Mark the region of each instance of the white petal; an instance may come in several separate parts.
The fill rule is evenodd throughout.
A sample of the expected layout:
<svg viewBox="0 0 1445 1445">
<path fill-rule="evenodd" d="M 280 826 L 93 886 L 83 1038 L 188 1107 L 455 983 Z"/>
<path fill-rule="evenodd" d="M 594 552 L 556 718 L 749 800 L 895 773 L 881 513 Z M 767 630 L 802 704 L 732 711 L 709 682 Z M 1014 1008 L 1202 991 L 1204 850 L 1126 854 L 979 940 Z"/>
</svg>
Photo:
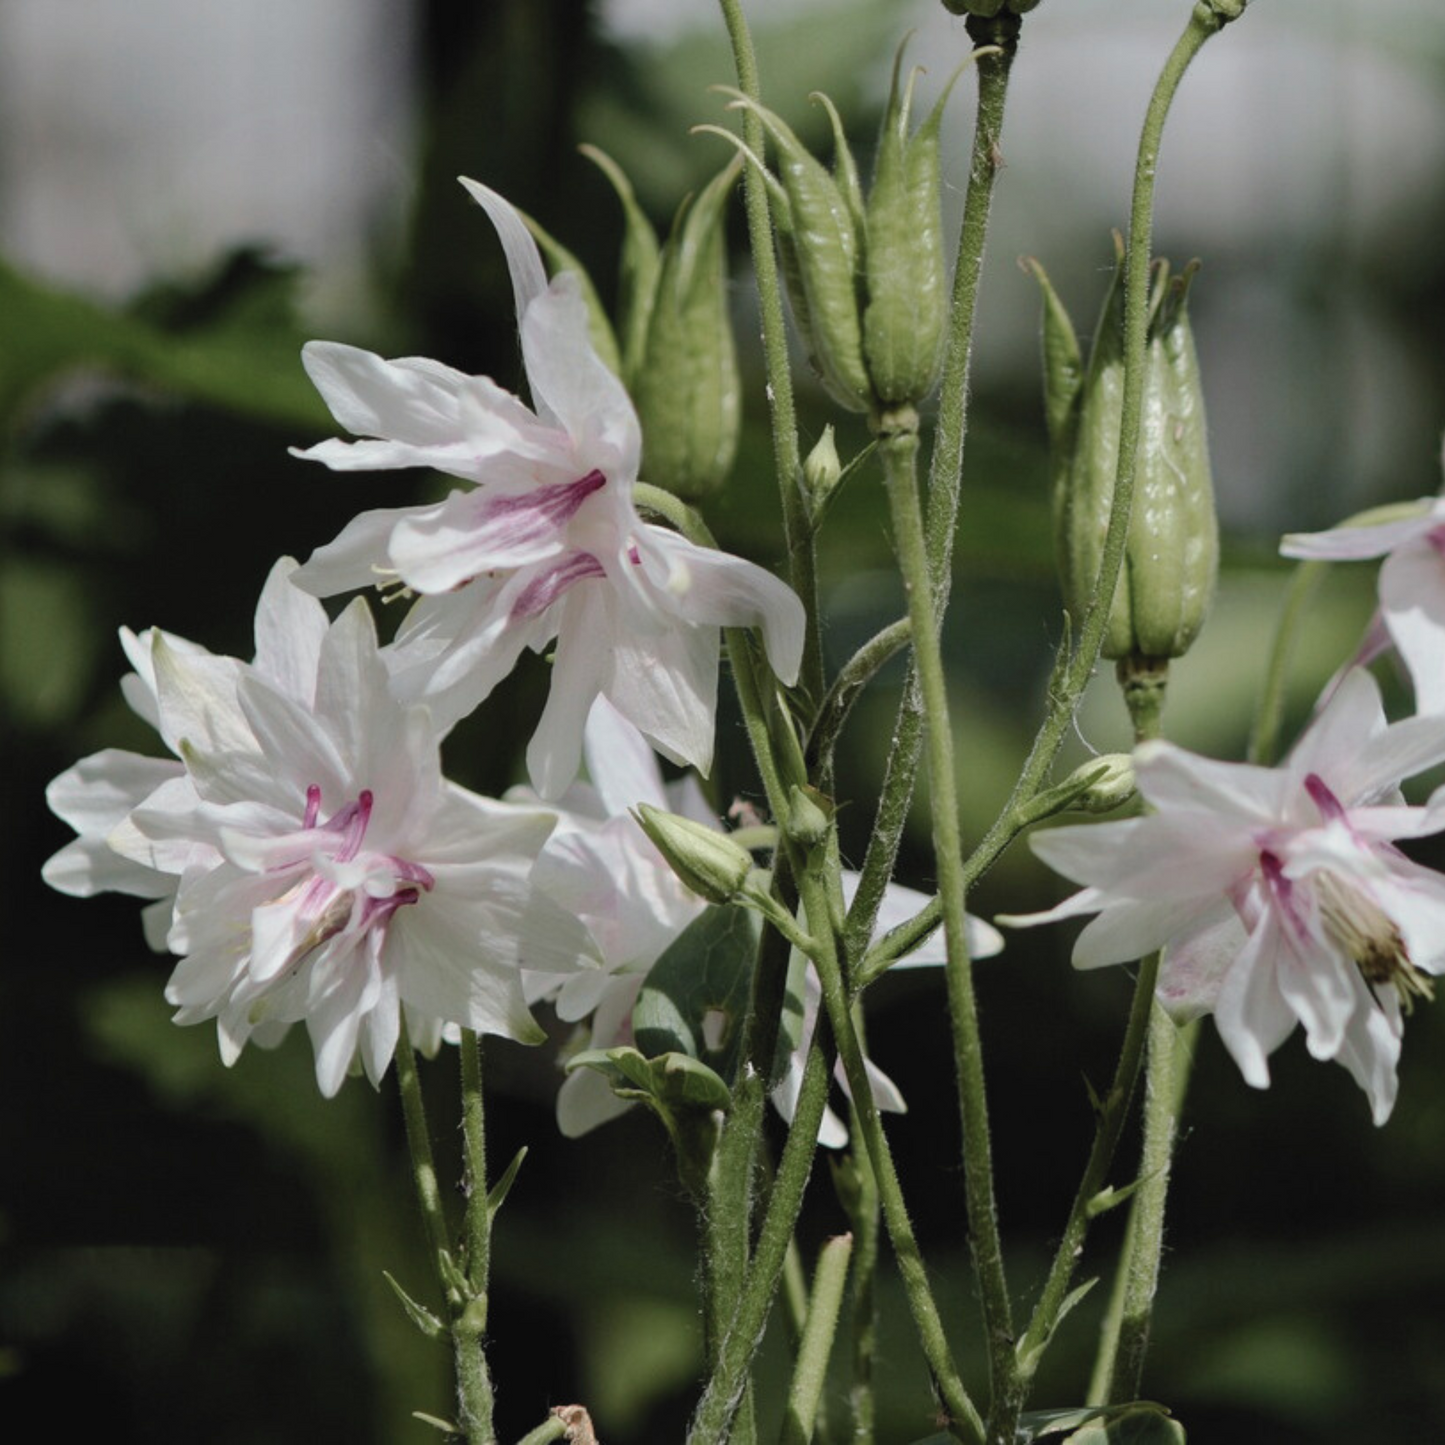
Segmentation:
<svg viewBox="0 0 1445 1445">
<path fill-rule="evenodd" d="M 593 702 L 605 683 L 616 642 L 611 627 L 610 609 L 596 606 L 597 595 L 577 588 L 563 600 L 551 688 L 543 713 L 527 749 L 527 763 L 532 782 L 543 799 L 557 799 L 575 777 L 581 760 L 582 734 Z"/>
<path fill-rule="evenodd" d="M 1398 1002 L 1393 990 L 1386 990 L 1378 1004 L 1369 998 L 1361 980 L 1360 992 L 1365 995 L 1355 1010 L 1336 1057 L 1350 1072 L 1370 1101 L 1373 1123 L 1383 1125 L 1391 1115 L 1398 1090 L 1396 1068 L 1401 1050 L 1402 1030 Z"/>
<path fill-rule="evenodd" d="M 536 243 L 519 213 L 501 195 L 480 183 L 465 177 L 458 177 L 459 181 L 476 202 L 486 211 L 496 230 L 504 250 L 514 290 L 515 307 L 519 325 L 531 304 L 546 291 L 547 285 L 545 269 Z"/>
<path fill-rule="evenodd" d="M 337 421 L 355 436 L 383 438 L 413 447 L 443 443 L 456 439 L 457 402 L 469 380 L 464 373 L 426 358 L 386 359 L 357 347 L 325 341 L 311 341 L 302 348 L 303 365 Z"/>
<path fill-rule="evenodd" d="M 255 741 L 237 703 L 237 686 L 244 666 L 233 658 L 215 656 L 196 650 L 176 648 L 168 636 L 152 630 L 152 654 L 163 735 L 168 746 L 179 754 L 182 740 L 209 751 L 254 749 Z"/>
<path fill-rule="evenodd" d="M 1283 800 L 1292 785 L 1291 779 L 1278 770 L 1208 759 L 1165 742 L 1155 741 L 1140 745 L 1133 753 L 1139 792 L 1160 811 L 1187 810 L 1215 815 L 1223 822 L 1233 819 L 1270 822 L 1280 816 Z"/>
<path fill-rule="evenodd" d="M 800 601 L 790 586 L 755 564 L 720 551 L 698 547 L 661 527 L 649 526 L 644 529 L 652 545 L 667 556 L 677 614 L 693 623 L 735 627 L 760 627 L 771 668 L 786 686 L 796 682 L 806 634 L 806 614 Z"/>
<path fill-rule="evenodd" d="M 315 682 L 321 642 L 329 623 L 324 607 L 291 581 L 298 567 L 293 558 L 281 558 L 271 570 L 258 602 L 254 623 L 256 672 L 279 690 L 308 705 L 314 700 Z"/>
<path fill-rule="evenodd" d="M 1177 1024 L 1182 1024 L 1214 1010 L 1224 977 L 1247 943 L 1246 932 L 1233 908 L 1221 900 L 1218 919 L 1179 942 L 1171 942 L 1166 949 L 1161 966 L 1156 996 Z"/>
<path fill-rule="evenodd" d="M 1387 626 L 1414 682 L 1417 709 L 1422 715 L 1445 713 L 1445 560 L 1429 542 L 1395 552 L 1382 567 L 1379 582 L 1381 604 Z"/>
<path fill-rule="evenodd" d="M 315 550 L 307 561 L 291 576 L 293 584 L 316 596 L 323 597 L 361 588 L 387 584 L 398 579 L 389 551 L 390 539 L 398 524 L 407 519 L 434 515 L 436 508 L 408 507 L 367 511 L 356 516 L 332 542 Z"/>
<path fill-rule="evenodd" d="M 624 633 L 614 643 L 612 676 L 605 695 L 645 735 L 656 749 L 672 761 L 691 765 L 706 777 L 713 757 L 718 676 L 719 635 L 715 628 L 680 625 L 675 630 L 631 641 Z"/>
<path fill-rule="evenodd" d="M 1340 527 L 1317 533 L 1291 533 L 1282 538 L 1280 549 L 1282 555 L 1294 558 L 1311 558 L 1335 561 L 1383 556 L 1423 536 L 1440 523 L 1440 499 L 1420 498 L 1420 515 L 1373 526 Z"/>
<path fill-rule="evenodd" d="M 554 278 L 544 293 L 531 302 L 520 320 L 522 348 L 528 378 L 539 415 L 554 417 L 572 439 L 578 457 L 587 463 L 579 466 L 579 475 L 595 466 L 616 486 L 629 489 L 637 475 L 641 446 L 640 424 L 624 386 L 596 354 L 590 337 L 588 313 L 576 277 L 563 273 Z"/>
<path fill-rule="evenodd" d="M 1361 756 L 1368 756 L 1387 726 L 1377 683 L 1365 669 L 1354 669 L 1345 675 L 1289 754 L 1286 768 L 1280 770 L 1280 776 L 1299 781 L 1312 772 L 1320 776 L 1347 802 L 1357 801 L 1356 789 L 1349 779 Z"/>
<path fill-rule="evenodd" d="M 627 720 L 606 697 L 599 696 L 591 706 L 584 732 L 583 744 L 588 772 L 608 817 L 622 814 L 644 802 L 667 810 L 669 806 L 656 754 L 636 726 Z"/>
<path fill-rule="evenodd" d="M 1216 1028 L 1249 1085 L 1262 1089 L 1269 1085 L 1268 1056 L 1295 1027 L 1295 1017 L 1280 992 L 1276 979 L 1276 959 L 1283 942 L 1272 916 L 1268 914 L 1251 935 L 1222 982 L 1215 1005 Z"/>
</svg>

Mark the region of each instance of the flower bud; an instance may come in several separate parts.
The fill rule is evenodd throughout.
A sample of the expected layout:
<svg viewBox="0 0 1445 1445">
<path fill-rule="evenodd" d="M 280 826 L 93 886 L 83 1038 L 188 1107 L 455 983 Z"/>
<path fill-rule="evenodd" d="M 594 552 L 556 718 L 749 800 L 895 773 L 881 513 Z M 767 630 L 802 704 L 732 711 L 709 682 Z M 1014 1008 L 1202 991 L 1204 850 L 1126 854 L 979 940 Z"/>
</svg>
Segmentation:
<svg viewBox="0 0 1445 1445">
<path fill-rule="evenodd" d="M 826 838 L 834 809 L 833 802 L 813 786 L 800 787 L 795 784 L 790 790 L 788 815 L 786 830 L 790 838 L 806 847 L 815 847 Z"/>
<path fill-rule="evenodd" d="M 1135 775 L 1132 754 L 1116 753 L 1097 756 L 1074 770 L 1061 787 L 1065 789 L 1088 783 L 1073 799 L 1070 806 L 1083 812 L 1100 813 L 1112 811 L 1129 801 L 1135 794 Z"/>
<path fill-rule="evenodd" d="M 644 440 L 642 467 L 647 480 L 690 502 L 711 493 L 726 479 L 735 457 L 739 435 L 741 386 L 727 297 L 723 215 L 727 197 L 741 170 L 741 161 L 735 161 L 711 181 L 694 202 L 684 202 L 662 252 L 647 323 L 641 363 L 627 379 L 638 412 Z"/>
<path fill-rule="evenodd" d="M 1101 653 L 1115 659 L 1136 656 L 1165 659 L 1184 655 L 1197 635 L 1212 602 L 1218 546 L 1200 376 L 1185 302 L 1194 267 L 1171 279 L 1167 262 L 1159 262 L 1151 297 L 1135 489 L 1125 553 Z M 1065 313 L 1040 266 L 1030 266 L 1044 293 L 1045 397 L 1051 444 L 1055 527 L 1064 600 L 1073 616 L 1083 616 L 1100 567 L 1117 471 L 1124 381 L 1122 264 L 1116 272 L 1093 341 L 1087 369 L 1080 375 L 1078 347 Z"/>
<path fill-rule="evenodd" d="M 753 868 L 752 856 L 725 834 L 705 825 L 646 804 L 639 804 L 633 815 L 681 881 L 700 896 L 715 904 L 726 903 L 738 894 Z"/>
<path fill-rule="evenodd" d="M 828 424 L 804 461 L 803 470 L 808 498 L 815 511 L 826 503 L 842 478 L 842 465 L 836 446 L 833 426 Z"/>
</svg>

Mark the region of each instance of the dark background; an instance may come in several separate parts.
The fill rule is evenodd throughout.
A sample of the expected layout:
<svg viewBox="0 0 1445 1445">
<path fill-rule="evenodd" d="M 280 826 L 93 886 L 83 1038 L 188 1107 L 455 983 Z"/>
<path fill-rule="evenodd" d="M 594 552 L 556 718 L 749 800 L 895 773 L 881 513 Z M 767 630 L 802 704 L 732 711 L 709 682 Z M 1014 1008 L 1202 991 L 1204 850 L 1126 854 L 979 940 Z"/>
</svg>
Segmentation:
<svg viewBox="0 0 1445 1445">
<path fill-rule="evenodd" d="M 37 870 L 70 834 L 43 806 L 43 782 L 97 748 L 155 745 L 119 699 L 117 625 L 157 626 L 246 657 L 253 600 L 276 554 L 306 555 L 359 509 L 427 495 L 436 479 L 332 477 L 285 454 L 331 432 L 296 358 L 315 333 L 520 382 L 510 290 L 498 246 L 452 177 L 479 177 L 537 216 L 611 292 L 621 223 L 610 191 L 574 146 L 591 139 L 622 160 L 659 225 L 723 155 L 688 125 L 723 117 L 706 85 L 732 79 L 717 26 L 639 34 L 597 7 L 555 0 L 375 4 L 314 56 L 316 95 L 392 79 L 355 136 L 294 129 L 296 149 L 351 141 L 370 188 L 338 168 L 355 223 L 348 234 L 243 230 L 169 251 L 89 252 L 71 273 L 26 207 L 27 188 L 106 136 L 64 126 L 67 106 L 11 116 L 0 229 L 15 269 L 0 271 L 0 721 L 4 725 L 6 936 L 0 1009 L 0 1420 L 122 1442 L 409 1442 L 436 1438 L 410 1412 L 448 1413 L 447 1360 L 409 1328 L 380 1271 L 429 1296 L 392 1082 L 319 1099 L 304 1038 L 222 1070 L 210 1030 L 173 1028 L 130 899 L 73 900 L 46 891 Z M 1257 6 L 1206 51 L 1186 83 L 1164 147 L 1158 250 L 1206 263 L 1194 294 L 1226 541 L 1216 618 L 1175 679 L 1170 735 L 1221 757 L 1240 757 L 1287 571 L 1272 555 L 1280 530 L 1325 526 L 1361 506 L 1434 492 L 1445 395 L 1441 345 L 1445 27 L 1421 5 L 1278 4 Z M 1268 1094 L 1248 1090 L 1205 1024 L 1185 1116 L 1147 1395 L 1170 1403 L 1196 1440 L 1282 1445 L 1445 1436 L 1445 1029 L 1428 1005 L 1411 1018 L 1395 1117 L 1379 1131 L 1345 1070 L 1311 1063 L 1297 1037 L 1278 1052 Z M 1154 73 L 1189 6 L 1047 0 L 1025 25 L 975 362 L 969 460 L 949 646 L 968 837 L 979 837 L 1006 793 L 1037 717 L 1060 609 L 1051 576 L 1034 295 L 1014 256 L 1037 251 L 1087 332 L 1127 198 L 1134 132 Z M 492 1158 L 532 1150 L 499 1224 L 491 1333 L 501 1438 L 519 1438 L 555 1403 L 586 1402 L 607 1445 L 679 1439 L 694 1387 L 698 1345 L 691 1216 L 657 1128 L 636 1113 L 576 1143 L 556 1135 L 552 1054 L 497 1042 L 487 1053 Z M 1022 937 L 979 971 L 1004 1225 L 1021 1312 L 1063 1217 L 1090 1135 L 1085 1079 L 1107 1078 L 1131 987 L 1123 969 L 1076 976 L 1063 929 Z M 979 1376 L 940 978 L 914 972 L 870 994 L 871 1045 L 912 1106 L 890 1128 L 928 1259 L 971 1379 Z M 967 49 L 961 25 L 927 5 L 815 4 L 759 32 L 767 98 L 817 134 L 805 93 L 826 88 L 849 117 L 865 164 L 893 44 L 913 24 L 935 87 Z M 840 501 L 821 546 L 831 665 L 901 608 L 876 477 L 864 470 Z M 747 369 L 747 433 L 732 485 L 706 509 L 725 546 L 775 564 L 780 543 L 740 222 L 734 208 L 735 301 Z M 531 659 L 447 745 L 453 776 L 489 793 L 513 783 L 547 680 Z M 1339 568 L 1311 616 L 1292 681 L 1295 723 L 1369 617 L 1372 573 Z M 885 1267 L 880 1440 L 927 1435 L 930 1399 L 902 1300 Z M 896 693 L 892 677 L 863 703 L 840 757 L 845 851 L 860 858 Z M 1063 1329 L 1035 1403 L 1079 1404 L 1118 1225 L 1102 1221 L 1082 1268 L 1106 1280 Z M 1062 888 L 1017 848 L 971 900 L 983 914 L 1045 906 Z M 756 795 L 735 717 L 720 721 L 720 796 Z M 1091 746 L 1121 746 L 1124 718 L 1105 676 L 1080 721 Z M 805 1255 L 844 1220 L 820 1167 L 802 1228 Z M 949 110 L 950 206 L 962 188 L 969 82 Z M 222 191 L 279 184 L 289 158 L 276 149 L 254 173 L 212 177 Z M 425 1070 L 439 1121 L 452 1117 L 453 1058 Z M 902 880 L 927 888 L 926 832 L 911 837 Z M 803 387 L 805 440 L 832 418 L 819 392 Z M 120 74 L 117 103 L 162 104 Z M 94 115 L 96 92 L 74 77 L 74 114 Z M 456 1178 L 454 1138 L 440 1129 L 443 1178 Z M 382 57 L 366 75 L 343 68 L 357 52 Z M 851 419 L 839 428 L 845 456 L 863 440 Z"/>
</svg>

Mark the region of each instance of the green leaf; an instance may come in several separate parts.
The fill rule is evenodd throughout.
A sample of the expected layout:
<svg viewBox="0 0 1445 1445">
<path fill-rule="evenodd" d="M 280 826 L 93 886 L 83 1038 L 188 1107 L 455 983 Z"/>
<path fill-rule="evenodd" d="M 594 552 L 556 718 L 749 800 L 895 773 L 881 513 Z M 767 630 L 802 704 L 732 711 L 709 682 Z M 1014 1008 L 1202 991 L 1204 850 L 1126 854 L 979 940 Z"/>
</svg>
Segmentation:
<svg viewBox="0 0 1445 1445">
<path fill-rule="evenodd" d="M 1099 1407 L 1084 1407 L 1028 1412 L 1020 1417 L 1017 1445 L 1030 1445 L 1036 1441 L 1048 1441 L 1052 1445 L 1185 1445 L 1185 1431 L 1164 1406 L 1150 1402 L 1132 1402 L 1122 1405 Z"/>
<path fill-rule="evenodd" d="M 650 1057 L 677 1052 L 705 1062 L 725 1080 L 734 1078 L 759 924 L 748 910 L 733 904 L 708 908 L 666 950 L 649 973 L 633 1011 L 634 1038 L 640 1051 Z"/>
<path fill-rule="evenodd" d="M 429 1339 L 435 1340 L 444 1337 L 447 1328 L 437 1316 L 413 1299 L 390 1272 L 383 1270 L 383 1276 L 401 1303 L 408 1316 L 422 1334 Z"/>
<path fill-rule="evenodd" d="M 528 1152 L 527 1146 L 523 1146 L 518 1151 L 496 1183 L 489 1192 L 487 1206 L 489 1216 L 495 1216 L 507 1197 Z"/>
</svg>

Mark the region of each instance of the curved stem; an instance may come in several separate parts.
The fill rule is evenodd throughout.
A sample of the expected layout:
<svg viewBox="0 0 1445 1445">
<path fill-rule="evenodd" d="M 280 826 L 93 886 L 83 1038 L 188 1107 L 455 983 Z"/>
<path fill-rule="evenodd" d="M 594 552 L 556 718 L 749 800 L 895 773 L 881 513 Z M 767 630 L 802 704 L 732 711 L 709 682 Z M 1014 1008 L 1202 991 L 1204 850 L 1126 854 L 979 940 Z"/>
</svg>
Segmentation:
<svg viewBox="0 0 1445 1445">
<path fill-rule="evenodd" d="M 972 16 L 967 24 L 976 49 L 992 47 L 977 63 L 977 98 L 969 176 L 957 253 L 930 474 L 927 517 L 929 575 L 938 601 L 937 614 L 940 620 L 947 602 L 960 493 L 968 401 L 968 383 L 978 288 L 994 185 L 1002 160 L 1000 142 L 1008 83 L 1020 25 L 1019 17 L 1002 15 L 989 22 Z M 910 667 L 903 689 L 876 813 L 845 935 L 846 954 L 853 968 L 863 956 L 875 928 L 878 908 L 894 869 L 909 811 L 922 744 L 923 706 L 915 669 Z"/>
<path fill-rule="evenodd" d="M 781 501 L 791 584 L 804 605 L 809 622 L 800 681 L 803 691 L 816 700 L 824 692 L 813 534 L 804 490 L 781 288 L 779 280 L 767 188 L 756 167 L 747 166 L 744 177 L 745 206 L 753 264 L 758 287 L 766 375 L 774 445 L 774 460 Z M 739 90 L 753 102 L 762 102 L 756 57 L 740 0 L 719 0 L 732 48 Z M 764 155 L 765 131 L 754 107 L 743 112 L 744 141 L 757 157 Z"/>
</svg>

